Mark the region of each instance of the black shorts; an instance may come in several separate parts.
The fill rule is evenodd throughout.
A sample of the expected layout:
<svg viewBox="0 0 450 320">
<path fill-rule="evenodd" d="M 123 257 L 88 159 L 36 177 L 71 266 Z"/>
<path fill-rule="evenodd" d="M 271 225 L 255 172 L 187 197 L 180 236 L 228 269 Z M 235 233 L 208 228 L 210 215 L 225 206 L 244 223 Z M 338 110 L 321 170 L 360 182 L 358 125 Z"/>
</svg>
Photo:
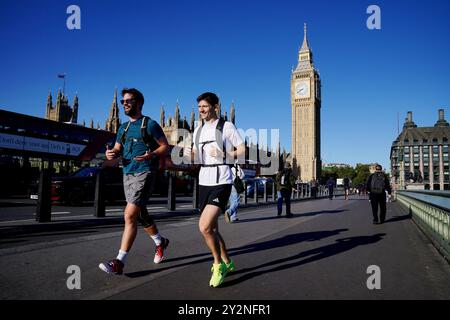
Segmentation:
<svg viewBox="0 0 450 320">
<path fill-rule="evenodd" d="M 225 211 L 231 193 L 232 185 L 230 184 L 223 184 L 225 185 L 211 186 L 205 186 L 199 185 L 199 207 L 201 213 L 204 209 L 207 205 L 213 205 L 218 207 Z"/>
</svg>

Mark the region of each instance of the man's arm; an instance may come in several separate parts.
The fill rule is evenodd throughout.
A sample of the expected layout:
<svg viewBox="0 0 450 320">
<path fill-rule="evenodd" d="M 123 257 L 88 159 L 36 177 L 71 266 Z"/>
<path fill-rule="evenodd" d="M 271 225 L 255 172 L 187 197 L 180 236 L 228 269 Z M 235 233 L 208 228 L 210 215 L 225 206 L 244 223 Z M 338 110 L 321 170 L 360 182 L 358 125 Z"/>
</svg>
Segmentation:
<svg viewBox="0 0 450 320">
<path fill-rule="evenodd" d="M 234 163 L 235 158 L 236 159 L 241 159 L 241 157 L 245 156 L 245 144 L 243 143 L 236 147 L 236 150 L 228 152 L 226 158 L 227 162 Z M 209 149 L 209 154 L 211 157 L 215 157 L 220 159 L 223 158 L 223 152 L 219 149 L 213 147 Z"/>
<path fill-rule="evenodd" d="M 149 160 L 154 157 L 161 156 L 163 156 L 167 154 L 169 150 L 169 145 L 167 140 L 165 136 L 163 136 L 158 139 L 155 139 L 159 147 L 153 151 L 148 151 L 143 155 L 135 157 L 134 160 L 138 162 Z"/>
<path fill-rule="evenodd" d="M 123 147 L 122 146 L 120 143 L 116 142 L 113 148 L 111 149 L 110 150 L 108 144 L 106 147 L 107 149 L 105 153 L 107 160 L 111 160 L 117 158 L 118 156 L 121 152 Z"/>
<path fill-rule="evenodd" d="M 367 180 L 366 184 L 366 188 L 367 192 L 370 192 L 371 190 L 371 182 L 372 176 L 371 174 Z"/>
<path fill-rule="evenodd" d="M 167 154 L 170 148 L 168 142 L 164 133 L 160 125 L 155 121 L 151 120 L 148 124 L 147 129 L 148 134 L 151 135 L 158 145 L 158 148 L 152 151 L 149 150 L 143 155 L 135 157 L 134 160 L 138 162 L 149 160 L 154 157 L 163 156 Z"/>
<path fill-rule="evenodd" d="M 388 192 L 389 195 L 391 195 L 392 191 L 389 180 L 387 176 L 385 176 L 385 188 Z"/>
</svg>

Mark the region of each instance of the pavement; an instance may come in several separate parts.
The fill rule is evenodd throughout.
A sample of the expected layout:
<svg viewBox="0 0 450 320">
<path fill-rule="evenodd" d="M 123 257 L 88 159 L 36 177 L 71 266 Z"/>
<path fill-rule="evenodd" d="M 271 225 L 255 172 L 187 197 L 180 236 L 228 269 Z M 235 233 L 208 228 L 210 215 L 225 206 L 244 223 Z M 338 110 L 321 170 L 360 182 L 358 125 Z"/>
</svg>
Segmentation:
<svg viewBox="0 0 450 320">
<path fill-rule="evenodd" d="M 122 276 L 109 275 L 98 269 L 98 264 L 116 256 L 122 233 L 121 216 L 104 218 L 107 223 L 77 224 L 73 222 L 62 229 L 50 226 L 45 230 L 33 229 L 30 222 L 30 230 L 0 226 L 0 299 L 48 299 L 69 300 L 78 299 L 175 300 L 181 302 L 185 300 L 316 300 L 343 299 L 347 300 L 378 299 L 450 299 L 450 267 L 428 239 L 417 227 L 397 201 L 388 204 L 387 222 L 373 226 L 368 198 L 353 196 L 348 200 L 338 197 L 333 200 L 323 199 L 295 202 L 292 206 L 293 218 L 277 217 L 275 205 L 243 208 L 239 212 L 240 222 L 229 224 L 221 216 L 219 221 L 220 231 L 236 264 L 236 271 L 228 275 L 220 288 L 208 287 L 212 258 L 197 227 L 199 216 L 190 210 L 159 214 L 156 218 L 161 234 L 171 240 L 162 264 L 153 265 L 154 244 L 145 232 L 140 228 Z M 67 285 L 71 278 L 73 265 L 81 270 L 80 289 L 69 289 Z M 375 273 L 381 276 L 373 281 Z"/>
</svg>

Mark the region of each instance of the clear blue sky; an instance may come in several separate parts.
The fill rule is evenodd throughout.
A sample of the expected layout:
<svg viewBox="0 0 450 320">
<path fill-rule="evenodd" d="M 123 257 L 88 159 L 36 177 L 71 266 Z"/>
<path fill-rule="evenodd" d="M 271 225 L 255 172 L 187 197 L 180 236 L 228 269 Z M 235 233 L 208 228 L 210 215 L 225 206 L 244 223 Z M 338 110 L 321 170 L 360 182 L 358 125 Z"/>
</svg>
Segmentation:
<svg viewBox="0 0 450 320">
<path fill-rule="evenodd" d="M 62 82 L 56 75 L 62 72 L 67 73 L 66 92 L 71 103 L 77 90 L 79 98 L 79 122 L 93 118 L 103 126 L 108 114 L 115 87 L 137 87 L 146 96 L 145 113 L 158 120 L 160 107 L 164 102 L 167 114 L 172 115 L 178 98 L 182 114 L 188 117 L 198 95 L 205 91 L 218 92 L 224 110 L 228 110 L 233 99 L 236 105 L 237 126 L 241 128 L 279 128 L 283 146 L 290 151 L 291 133 L 290 79 L 291 68 L 297 64 L 297 53 L 303 39 L 303 23 L 308 22 L 309 42 L 322 79 L 322 159 L 327 162 L 362 163 L 378 162 L 388 166 L 390 146 L 397 135 L 397 114 L 400 118 L 400 130 L 407 111 L 413 111 L 414 120 L 420 126 L 433 126 L 437 119 L 437 109 L 444 108 L 449 119 L 450 91 L 450 1 L 415 1 L 308 1 L 212 0 L 136 1 L 94 0 L 56 1 L 0 0 L 0 108 L 41 117 L 45 116 L 46 97 L 50 89 L 54 97 Z M 71 3 L 81 7 L 81 30 L 66 29 L 66 9 Z M 372 3 L 381 7 L 382 30 L 368 30 L 366 9 Z"/>
</svg>

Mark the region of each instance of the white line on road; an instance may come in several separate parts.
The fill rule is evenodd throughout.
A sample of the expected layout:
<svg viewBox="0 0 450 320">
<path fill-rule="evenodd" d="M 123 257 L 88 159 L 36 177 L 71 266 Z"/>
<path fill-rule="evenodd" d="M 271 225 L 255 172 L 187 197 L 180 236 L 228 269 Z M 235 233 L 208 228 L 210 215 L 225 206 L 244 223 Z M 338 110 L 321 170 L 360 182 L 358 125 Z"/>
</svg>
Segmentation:
<svg viewBox="0 0 450 320">
<path fill-rule="evenodd" d="M 4 221 L 0 222 L 0 224 L 5 224 L 19 222 L 31 221 L 35 221 L 35 219 L 24 219 L 20 220 L 14 220 Z"/>
</svg>

